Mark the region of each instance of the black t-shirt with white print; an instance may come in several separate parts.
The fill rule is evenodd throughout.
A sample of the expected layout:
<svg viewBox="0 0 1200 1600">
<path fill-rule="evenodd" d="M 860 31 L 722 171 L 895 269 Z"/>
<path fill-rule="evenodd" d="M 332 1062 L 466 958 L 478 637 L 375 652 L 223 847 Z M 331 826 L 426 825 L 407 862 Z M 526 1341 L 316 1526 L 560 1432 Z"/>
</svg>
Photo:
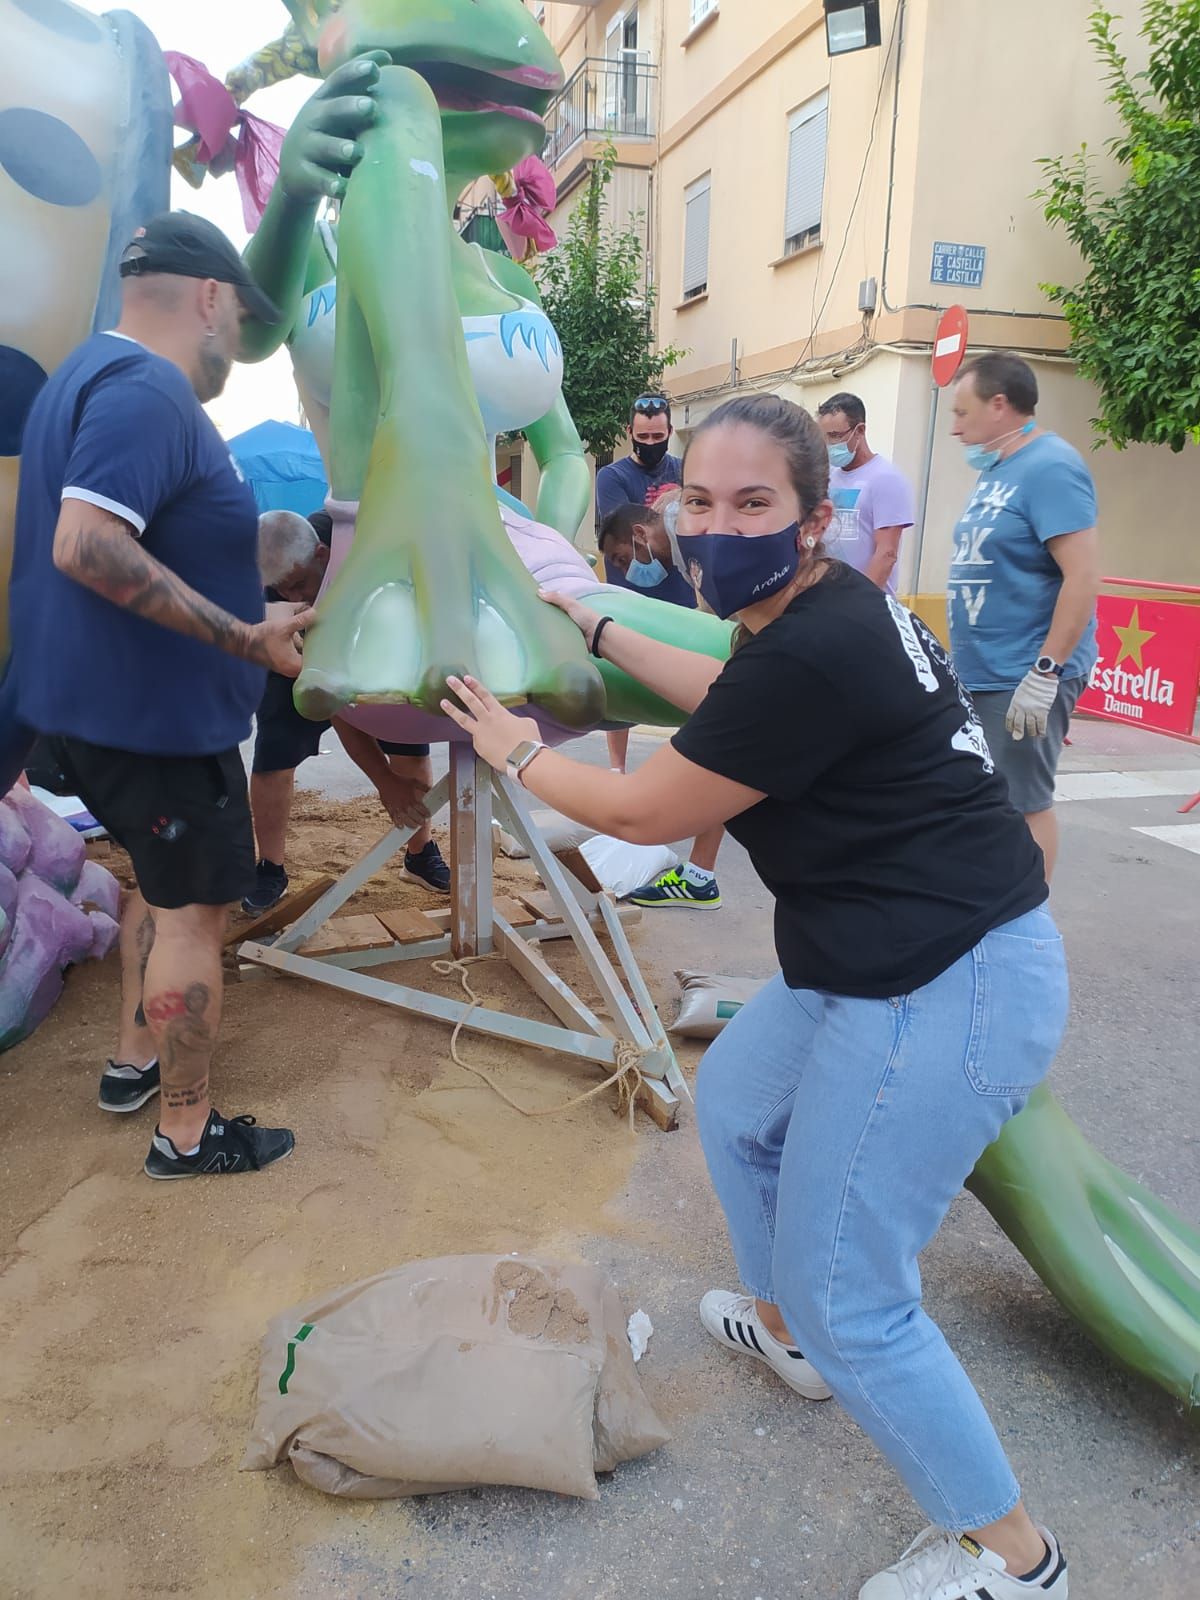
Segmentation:
<svg viewBox="0 0 1200 1600">
<path fill-rule="evenodd" d="M 995 928 L 1035 908 L 1047 898 L 1042 857 L 992 761 L 981 726 L 941 644 L 913 614 L 864 577 L 840 564 L 734 654 L 698 709 L 671 741 L 680 754 L 701 767 L 764 792 L 767 798 L 727 823 L 776 901 L 774 939 L 788 986 L 870 998 L 898 996 L 930 983 Z"/>
</svg>

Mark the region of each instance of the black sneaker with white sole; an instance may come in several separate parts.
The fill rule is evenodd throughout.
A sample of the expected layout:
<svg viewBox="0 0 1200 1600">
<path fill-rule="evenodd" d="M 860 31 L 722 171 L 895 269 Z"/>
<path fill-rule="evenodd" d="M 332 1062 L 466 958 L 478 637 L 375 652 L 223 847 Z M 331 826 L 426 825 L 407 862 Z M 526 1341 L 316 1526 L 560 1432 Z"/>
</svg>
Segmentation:
<svg viewBox="0 0 1200 1600">
<path fill-rule="evenodd" d="M 242 900 L 241 905 L 243 912 L 256 915 L 263 914 L 279 902 L 287 891 L 289 880 L 283 865 L 264 859 L 257 862 L 255 884 Z"/>
<path fill-rule="evenodd" d="M 253 1116 L 244 1115 L 226 1119 L 214 1108 L 210 1113 L 197 1149 L 189 1154 L 181 1154 L 171 1140 L 156 1129 L 143 1169 L 150 1178 L 166 1180 L 238 1173 L 261 1169 L 289 1155 L 294 1147 L 294 1135 L 290 1129 L 259 1128 Z"/>
<path fill-rule="evenodd" d="M 702 1297 L 699 1308 L 702 1324 L 717 1342 L 738 1355 L 749 1355 L 771 1367 L 790 1388 L 811 1400 L 822 1401 L 831 1398 L 832 1391 L 800 1350 L 776 1340 L 767 1330 L 758 1315 L 754 1297 L 722 1290 L 711 1290 Z"/>
<path fill-rule="evenodd" d="M 158 1062 L 156 1058 L 141 1069 L 131 1064 L 117 1063 L 110 1059 L 106 1065 L 100 1081 L 98 1103 L 100 1109 L 116 1113 L 128 1113 L 138 1110 L 160 1091 L 160 1075 Z"/>
<path fill-rule="evenodd" d="M 451 886 L 451 873 L 435 840 L 430 840 L 421 851 L 414 854 L 405 852 L 404 867 L 407 876 L 440 893 L 449 893 Z"/>
</svg>

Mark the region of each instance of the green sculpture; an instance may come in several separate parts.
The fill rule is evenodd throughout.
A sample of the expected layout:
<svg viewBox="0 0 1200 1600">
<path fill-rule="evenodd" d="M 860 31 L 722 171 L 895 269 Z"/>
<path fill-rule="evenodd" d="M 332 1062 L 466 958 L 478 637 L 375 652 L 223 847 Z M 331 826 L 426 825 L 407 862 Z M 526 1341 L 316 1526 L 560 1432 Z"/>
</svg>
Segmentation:
<svg viewBox="0 0 1200 1600">
<path fill-rule="evenodd" d="M 249 251 L 255 274 L 289 316 L 288 337 L 305 406 L 324 451 L 340 515 L 342 561 L 308 640 L 299 700 L 316 715 L 355 703 L 354 716 L 386 712 L 422 718 L 441 700 L 446 673 L 471 671 L 510 702 L 535 701 L 561 723 L 582 728 L 603 719 L 671 724 L 679 715 L 618 672 L 587 660 L 576 627 L 536 598 L 535 585 L 506 531 L 525 508 L 503 505 L 492 480 L 492 436 L 506 427 L 523 427 L 543 468 L 537 518 L 571 540 L 589 503 L 588 467 L 560 393 L 561 353 L 528 274 L 508 259 L 463 243 L 450 221 L 454 198 L 474 177 L 506 171 L 542 146 L 542 115 L 563 78 L 553 51 L 519 0 L 319 0 L 288 0 L 293 26 L 227 80 L 237 100 L 294 71 L 324 78 L 285 139 L 279 180 Z M 1195 1409 L 1200 1401 L 1200 1233 L 1102 1159 L 1043 1088 L 979 1161 L 968 1185 L 1067 1308 L 1107 1352 Z M 107 241 L 107 225 L 52 256 L 72 271 L 41 322 L 29 315 L 40 289 L 31 269 L 26 296 L 12 302 L 7 395 L 35 355 L 48 372 L 90 325 Z M 55 26 L 61 53 L 29 50 L 29 105 L 42 114 L 60 107 L 62 85 L 38 79 L 35 65 L 63 61 L 122 85 L 127 66 L 92 49 L 97 21 L 63 0 L 16 38 L 18 60 L 32 28 Z M 623 590 L 605 590 L 602 607 L 645 633 L 720 657 L 729 651 L 728 625 Z M 0 451 L 0 553 L 9 533 L 15 445 Z M 248 328 L 248 356 L 262 358 L 278 345 L 278 332 Z M 37 238 L 50 232 L 18 212 L 6 220 Z M 163 70 L 142 38 L 145 81 Z M 45 186 L 54 164 L 33 163 L 30 184 Z M 318 219 L 327 200 L 342 201 L 338 223 Z M 63 203 L 56 216 L 95 220 Z M 175 162 L 186 170 L 195 154 L 186 146 Z"/>
</svg>

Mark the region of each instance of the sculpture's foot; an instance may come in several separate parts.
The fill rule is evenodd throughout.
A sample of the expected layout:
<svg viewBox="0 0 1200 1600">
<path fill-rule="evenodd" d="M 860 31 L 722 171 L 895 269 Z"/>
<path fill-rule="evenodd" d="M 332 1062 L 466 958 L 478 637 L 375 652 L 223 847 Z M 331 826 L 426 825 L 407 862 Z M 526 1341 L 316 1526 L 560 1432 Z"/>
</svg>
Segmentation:
<svg viewBox="0 0 1200 1600">
<path fill-rule="evenodd" d="M 567 727 L 588 728 L 604 718 L 604 682 L 587 656 L 579 631 L 561 612 L 538 599 L 533 580 L 513 555 L 493 504 L 495 529 L 480 530 L 472 544 L 462 535 L 441 534 L 419 544 L 400 529 L 389 530 L 390 538 L 368 537 L 364 518 L 349 553 L 318 599 L 316 620 L 305 637 L 304 666 L 296 687 L 296 706 L 308 717 L 325 720 L 351 704 L 408 704 L 438 715 L 450 675 L 477 677 L 506 705 L 534 704 Z"/>
</svg>

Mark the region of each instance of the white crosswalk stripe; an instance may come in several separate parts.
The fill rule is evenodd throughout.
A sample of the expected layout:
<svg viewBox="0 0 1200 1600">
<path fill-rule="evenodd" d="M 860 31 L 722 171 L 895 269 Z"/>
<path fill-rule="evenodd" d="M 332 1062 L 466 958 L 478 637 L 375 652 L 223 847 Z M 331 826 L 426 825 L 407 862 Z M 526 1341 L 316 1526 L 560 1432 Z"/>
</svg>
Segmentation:
<svg viewBox="0 0 1200 1600">
<path fill-rule="evenodd" d="M 1200 822 L 1135 828 L 1134 831 L 1200 855 Z"/>
<path fill-rule="evenodd" d="M 1055 796 L 1056 802 L 1163 796 L 1187 796 L 1200 791 L 1200 766 L 1188 769 L 1170 770 L 1078 772 L 1060 773 L 1057 778 Z"/>
</svg>

